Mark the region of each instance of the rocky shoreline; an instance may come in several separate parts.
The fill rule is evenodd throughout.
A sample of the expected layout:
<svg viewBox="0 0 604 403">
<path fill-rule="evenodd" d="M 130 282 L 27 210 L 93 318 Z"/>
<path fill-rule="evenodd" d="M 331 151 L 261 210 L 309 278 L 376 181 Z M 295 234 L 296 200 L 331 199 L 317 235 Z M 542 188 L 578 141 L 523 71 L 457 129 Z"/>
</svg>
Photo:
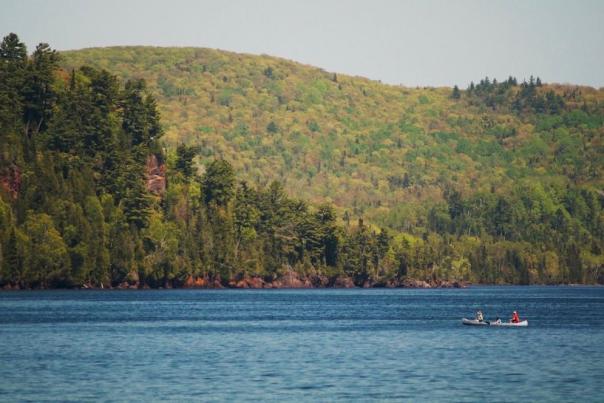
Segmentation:
<svg viewBox="0 0 604 403">
<path fill-rule="evenodd" d="M 289 271 L 279 276 L 275 277 L 248 276 L 242 275 L 224 281 L 220 276 L 212 277 L 207 276 L 201 277 L 188 276 L 184 281 L 175 280 L 166 281 L 162 284 L 151 285 L 137 280 L 126 281 L 111 287 L 99 287 L 88 284 L 84 284 L 79 287 L 64 287 L 64 288 L 87 289 L 219 289 L 309 289 L 332 288 L 419 288 L 425 289 L 438 288 L 466 288 L 471 284 L 463 281 L 454 281 L 434 279 L 426 280 L 421 280 L 409 278 L 393 279 L 382 281 L 376 281 L 369 279 L 357 281 L 350 277 L 341 275 L 329 277 L 324 275 L 313 275 L 307 276 L 301 275 L 294 271 Z M 6 284 L 0 289 L 11 290 L 44 289 L 49 287 L 30 287 L 17 284 Z"/>
</svg>

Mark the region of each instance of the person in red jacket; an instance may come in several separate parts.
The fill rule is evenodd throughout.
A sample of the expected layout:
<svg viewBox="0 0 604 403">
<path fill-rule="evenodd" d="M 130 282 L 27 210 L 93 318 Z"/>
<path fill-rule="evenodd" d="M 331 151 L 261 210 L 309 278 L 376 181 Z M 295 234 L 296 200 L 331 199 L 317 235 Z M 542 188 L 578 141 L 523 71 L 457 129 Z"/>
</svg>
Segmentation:
<svg viewBox="0 0 604 403">
<path fill-rule="evenodd" d="M 512 317 L 511 322 L 514 323 L 519 323 L 520 321 L 519 315 L 518 315 L 517 311 L 514 311 Z"/>
</svg>

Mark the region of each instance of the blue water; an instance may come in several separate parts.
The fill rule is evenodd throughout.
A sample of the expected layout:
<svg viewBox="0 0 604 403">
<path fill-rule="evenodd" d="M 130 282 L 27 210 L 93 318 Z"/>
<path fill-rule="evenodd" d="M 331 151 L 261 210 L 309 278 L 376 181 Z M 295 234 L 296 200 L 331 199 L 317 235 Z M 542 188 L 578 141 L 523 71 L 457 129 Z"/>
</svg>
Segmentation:
<svg viewBox="0 0 604 403">
<path fill-rule="evenodd" d="M 276 401 L 391 400 L 434 401 L 604 401 L 604 288 L 575 287 L 480 287 L 461 290 L 256 290 L 60 291 L 0 293 L 0 401 L 87 400 L 118 401 L 200 400 L 215 401 L 272 400 Z M 461 326 L 460 319 L 471 314 L 481 307 L 488 319 L 498 315 L 505 317 L 516 308 L 529 322 L 529 328 L 480 328 Z"/>
</svg>

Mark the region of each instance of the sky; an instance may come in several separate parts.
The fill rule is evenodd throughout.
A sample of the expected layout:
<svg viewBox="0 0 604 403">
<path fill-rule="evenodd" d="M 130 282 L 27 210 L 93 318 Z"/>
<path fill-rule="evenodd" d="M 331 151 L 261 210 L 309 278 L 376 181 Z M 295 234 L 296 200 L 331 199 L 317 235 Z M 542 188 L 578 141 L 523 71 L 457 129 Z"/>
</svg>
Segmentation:
<svg viewBox="0 0 604 403">
<path fill-rule="evenodd" d="M 320 67 L 329 71 L 367 77 L 387 83 L 409 86 L 465 86 L 484 77 L 504 79 L 511 75 L 521 80 L 532 75 L 541 77 L 544 82 L 568 83 L 604 87 L 604 0 L 512 0 L 508 1 L 432 0 L 415 1 L 375 0 L 263 0 L 173 0 L 165 1 L 143 0 L 0 0 L 0 35 L 16 32 L 32 51 L 38 42 L 48 42 L 53 48 L 61 50 L 120 45 L 187 46 L 216 48 L 230 51 L 277 56 Z"/>
</svg>

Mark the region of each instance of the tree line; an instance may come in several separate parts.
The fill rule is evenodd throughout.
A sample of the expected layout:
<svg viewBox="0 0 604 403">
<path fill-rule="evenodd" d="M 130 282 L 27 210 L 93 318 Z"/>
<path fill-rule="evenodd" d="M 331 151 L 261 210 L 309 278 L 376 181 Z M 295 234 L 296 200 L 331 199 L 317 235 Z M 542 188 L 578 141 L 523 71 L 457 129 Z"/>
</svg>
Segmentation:
<svg viewBox="0 0 604 403">
<path fill-rule="evenodd" d="M 471 100 L 477 103 L 485 105 L 495 110 L 503 108 L 511 111 L 517 114 L 559 114 L 565 109 L 566 105 L 564 97 L 552 90 L 543 91 L 539 91 L 543 84 L 540 78 L 531 76 L 528 81 L 524 80 L 522 83 L 518 84 L 518 80 L 514 76 L 509 76 L 507 80 L 499 82 L 495 79 L 491 80 L 487 77 L 479 81 L 478 84 L 471 82 L 466 91 L 466 96 Z M 457 85 L 455 85 L 451 94 L 451 99 L 461 99 L 462 94 Z"/>
</svg>

